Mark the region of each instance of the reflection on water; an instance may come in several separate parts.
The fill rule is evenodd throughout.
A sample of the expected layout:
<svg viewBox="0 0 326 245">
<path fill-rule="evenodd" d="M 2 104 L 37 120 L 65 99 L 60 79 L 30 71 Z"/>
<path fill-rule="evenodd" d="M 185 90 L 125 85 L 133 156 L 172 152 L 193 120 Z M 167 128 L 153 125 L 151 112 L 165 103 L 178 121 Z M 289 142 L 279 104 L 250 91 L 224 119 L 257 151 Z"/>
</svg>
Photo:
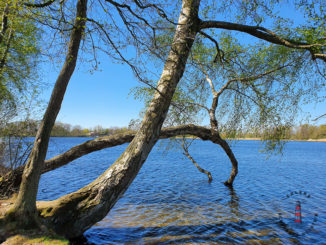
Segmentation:
<svg viewBox="0 0 326 245">
<path fill-rule="evenodd" d="M 193 165 L 179 153 L 171 152 L 164 156 L 159 148 L 155 148 L 132 185 L 111 211 L 107 217 L 87 231 L 85 235 L 90 242 L 97 244 L 326 244 L 326 180 L 326 143 L 291 142 L 287 145 L 283 158 L 276 156 L 266 160 L 263 155 L 258 155 L 259 145 L 258 141 L 241 141 L 233 147 L 240 164 L 239 174 L 233 189 L 226 187 L 221 183 L 227 179 L 231 166 L 224 153 L 216 146 L 207 142 L 197 141 L 191 151 L 194 157 L 202 167 L 212 172 L 214 180 L 209 184 L 206 177 L 197 171 Z M 108 167 L 126 147 L 122 146 L 112 149 L 107 149 L 82 158 L 62 168 L 42 176 L 38 199 L 49 200 L 77 189 L 91 181 Z M 298 199 L 301 203 L 303 224 L 295 224 L 295 206 Z M 70 147 L 78 142 L 67 142 L 67 139 L 56 139 L 61 146 Z M 310 197 L 298 194 L 287 198 L 288 193 L 301 190 L 310 193 Z M 52 149 L 54 156 L 56 150 Z"/>
</svg>

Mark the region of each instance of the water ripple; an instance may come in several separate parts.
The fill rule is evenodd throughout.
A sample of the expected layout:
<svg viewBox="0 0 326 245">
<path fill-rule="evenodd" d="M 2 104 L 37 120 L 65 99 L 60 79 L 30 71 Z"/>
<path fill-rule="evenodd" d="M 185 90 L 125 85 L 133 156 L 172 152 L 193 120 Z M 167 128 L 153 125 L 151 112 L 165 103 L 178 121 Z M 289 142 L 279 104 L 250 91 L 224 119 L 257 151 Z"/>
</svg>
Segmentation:
<svg viewBox="0 0 326 245">
<path fill-rule="evenodd" d="M 164 153 L 163 149 L 156 146 L 138 175 L 128 190 L 111 211 L 107 217 L 87 231 L 85 235 L 90 242 L 96 244 L 326 244 L 326 181 L 326 144 L 313 142 L 289 142 L 285 148 L 284 157 L 272 156 L 268 159 L 258 153 L 260 143 L 256 141 L 241 141 L 232 146 L 239 161 L 239 173 L 233 190 L 221 184 L 228 178 L 231 166 L 224 152 L 209 142 L 195 141 L 190 151 L 199 164 L 212 173 L 214 181 L 209 184 L 206 176 L 198 172 L 194 166 L 178 152 Z M 75 190 L 90 182 L 106 169 L 119 155 L 125 149 L 126 145 L 104 150 L 79 159 L 64 167 L 43 175 L 41 179 L 38 199 L 50 200 Z M 59 152 L 85 140 L 86 139 L 57 139 L 51 140 L 56 144 L 50 145 L 50 154 L 56 155 L 55 146 L 61 145 Z M 301 203 L 302 224 L 294 223 L 294 212 L 298 199 Z M 168 141 L 162 141 L 164 146 Z M 309 197 L 303 193 L 309 193 Z"/>
</svg>

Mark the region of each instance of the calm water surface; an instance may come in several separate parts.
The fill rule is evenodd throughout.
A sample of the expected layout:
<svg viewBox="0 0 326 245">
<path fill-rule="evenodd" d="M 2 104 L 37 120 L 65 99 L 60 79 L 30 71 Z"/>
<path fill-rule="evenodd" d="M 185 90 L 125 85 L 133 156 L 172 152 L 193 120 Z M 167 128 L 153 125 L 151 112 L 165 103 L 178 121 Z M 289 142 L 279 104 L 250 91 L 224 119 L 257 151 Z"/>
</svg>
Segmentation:
<svg viewBox="0 0 326 245">
<path fill-rule="evenodd" d="M 168 141 L 164 139 L 155 146 L 140 172 L 128 190 L 106 217 L 87 231 L 85 235 L 89 241 L 95 244 L 326 244 L 326 143 L 316 142 L 290 142 L 286 144 L 283 157 L 277 155 L 266 159 L 266 155 L 258 153 L 260 146 L 260 141 L 240 141 L 232 146 L 239 163 L 239 173 L 231 190 L 222 184 L 229 176 L 231 165 L 223 151 L 213 143 L 196 140 L 190 148 L 190 152 L 200 165 L 212 173 L 213 182 L 209 184 L 205 175 L 197 171 L 194 165 L 177 150 L 164 151 Z M 79 159 L 61 168 L 43 175 L 38 196 L 38 200 L 52 200 L 76 190 L 89 183 L 105 170 L 124 151 L 126 144 L 114 148 L 102 150 Z M 86 138 L 52 138 L 50 143 L 48 157 L 49 158 L 87 140 Z M 295 223 L 296 200 L 301 202 L 302 223 Z"/>
</svg>

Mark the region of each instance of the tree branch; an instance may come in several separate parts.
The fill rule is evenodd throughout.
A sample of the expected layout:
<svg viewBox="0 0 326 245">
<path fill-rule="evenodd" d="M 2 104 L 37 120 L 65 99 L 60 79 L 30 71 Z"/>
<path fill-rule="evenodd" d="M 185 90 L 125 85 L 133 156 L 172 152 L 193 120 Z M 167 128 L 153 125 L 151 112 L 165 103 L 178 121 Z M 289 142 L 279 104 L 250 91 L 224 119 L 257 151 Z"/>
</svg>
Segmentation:
<svg viewBox="0 0 326 245">
<path fill-rule="evenodd" d="M 323 114 L 319 116 L 316 118 L 312 120 L 315 121 L 316 121 L 320 119 L 321 118 L 326 117 L 326 114 Z"/>
<path fill-rule="evenodd" d="M 267 72 L 252 76 L 248 77 L 240 78 L 236 78 L 228 80 L 216 94 L 219 96 L 223 93 L 223 91 L 227 89 L 229 85 L 233 82 L 239 81 L 240 82 L 248 82 L 256 80 L 264 77 L 265 76 L 275 72 L 289 66 L 289 64 L 281 66 L 280 66 L 274 69 L 267 71 Z"/>
<path fill-rule="evenodd" d="M 49 6 L 53 4 L 56 0 L 50 0 L 48 1 L 47 1 L 43 3 L 37 3 L 39 4 L 35 3 L 37 4 L 31 3 L 24 3 L 25 6 L 29 7 L 40 8 Z"/>
<path fill-rule="evenodd" d="M 179 143 L 182 148 L 184 151 L 184 153 L 183 153 L 188 159 L 192 161 L 192 162 L 200 172 L 206 174 L 208 177 L 208 182 L 210 183 L 212 180 L 212 176 L 210 172 L 200 167 L 199 165 L 189 153 L 188 149 L 189 147 L 190 146 L 186 144 L 185 138 L 183 138 L 183 140 L 182 144 L 180 143 Z"/>
<path fill-rule="evenodd" d="M 91 22 L 97 25 L 104 34 L 107 39 L 119 56 L 123 62 L 124 62 L 131 68 L 135 75 L 139 80 L 140 82 L 144 83 L 162 95 L 160 91 L 155 87 L 149 83 L 150 82 L 144 80 L 141 76 L 137 68 L 126 59 L 119 50 L 118 48 L 110 37 L 109 35 L 104 28 L 104 27 L 102 24 L 95 20 L 90 18 L 87 18 L 87 21 Z"/>
<path fill-rule="evenodd" d="M 142 5 L 142 3 L 138 0 L 133 0 L 138 7 L 142 9 L 151 8 L 157 9 L 156 10 L 159 16 L 163 18 L 169 22 L 170 23 L 176 25 L 178 25 L 178 23 L 176 23 L 169 19 L 165 13 L 165 11 L 161 8 L 159 7 L 155 4 L 150 4 Z"/>
<path fill-rule="evenodd" d="M 313 59 L 321 59 L 326 61 L 326 55 L 322 53 L 318 53 L 314 48 L 321 47 L 326 47 L 326 44 L 310 44 L 302 42 L 298 42 L 293 40 L 283 38 L 278 35 L 270 30 L 263 27 L 245 25 L 234 23 L 222 21 L 214 21 L 201 21 L 200 28 L 201 30 L 211 28 L 216 28 L 230 30 L 237 31 L 249 34 L 263 40 L 276 44 L 284 46 L 291 48 L 308 50 L 311 54 Z"/>
<path fill-rule="evenodd" d="M 212 37 L 206 33 L 202 31 L 199 31 L 199 35 L 200 34 L 205 37 L 207 38 L 215 44 L 216 49 L 217 53 L 213 61 L 215 64 L 217 61 L 218 56 L 222 65 L 223 65 L 224 56 L 224 52 L 219 48 L 219 45 L 217 41 Z"/>
</svg>

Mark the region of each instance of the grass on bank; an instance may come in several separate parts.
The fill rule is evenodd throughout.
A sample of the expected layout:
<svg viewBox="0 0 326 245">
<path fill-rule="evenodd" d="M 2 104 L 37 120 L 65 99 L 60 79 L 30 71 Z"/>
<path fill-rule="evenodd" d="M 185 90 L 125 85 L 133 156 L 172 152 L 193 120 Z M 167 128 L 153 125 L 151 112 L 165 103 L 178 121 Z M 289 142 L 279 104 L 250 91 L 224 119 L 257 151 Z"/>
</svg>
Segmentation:
<svg viewBox="0 0 326 245">
<path fill-rule="evenodd" d="M 16 235 L 9 238 L 2 244 L 7 245 L 12 245 L 16 244 L 27 245 L 42 245 L 54 245 L 52 244 L 59 245 L 69 245 L 69 241 L 63 238 L 57 236 L 45 234 L 28 234 L 30 235 L 24 234 L 20 234 L 22 235 Z"/>
</svg>

